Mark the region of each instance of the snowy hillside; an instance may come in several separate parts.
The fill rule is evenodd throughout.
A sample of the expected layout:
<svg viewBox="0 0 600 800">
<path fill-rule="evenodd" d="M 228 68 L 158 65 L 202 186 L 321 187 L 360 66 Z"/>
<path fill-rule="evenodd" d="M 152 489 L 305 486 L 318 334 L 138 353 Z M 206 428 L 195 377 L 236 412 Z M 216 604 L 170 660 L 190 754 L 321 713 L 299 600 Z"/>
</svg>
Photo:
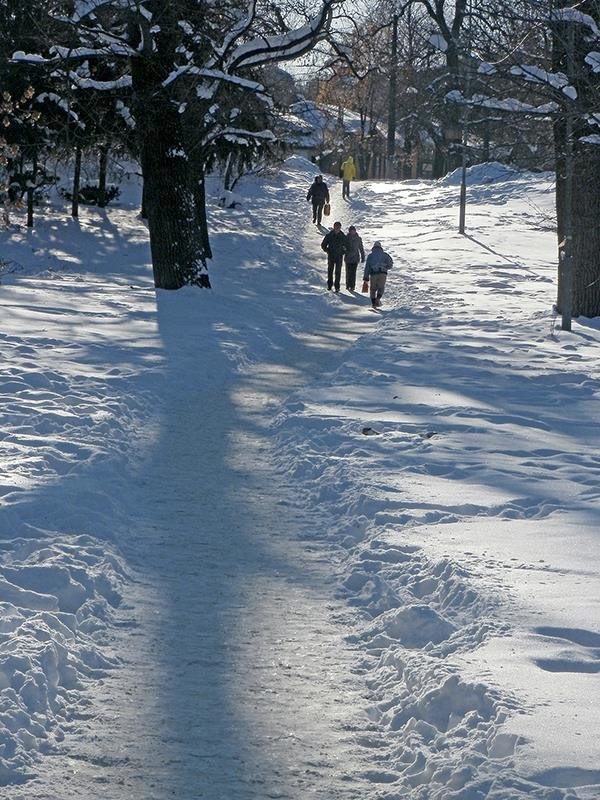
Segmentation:
<svg viewBox="0 0 600 800">
<path fill-rule="evenodd" d="M 139 188 L 132 182 L 113 208 L 84 210 L 76 224 L 58 204 L 45 211 L 32 232 L 19 223 L 0 233 L 3 333 L 0 549 L 0 782 L 11 799 L 260 800 L 267 797 L 409 800 L 599 799 L 600 594 L 597 322 L 580 319 L 566 335 L 550 312 L 555 295 L 553 188 L 547 176 L 521 175 L 489 165 L 471 170 L 466 238 L 458 236 L 455 175 L 441 182 L 357 183 L 347 205 L 332 186 L 333 217 L 357 226 L 368 247 L 379 238 L 395 259 L 381 314 L 369 310 L 366 296 L 326 293 L 324 257 L 304 199 L 314 167 L 297 157 L 268 179 L 242 183 L 243 206 L 229 211 L 210 206 L 214 238 L 213 291 L 157 292 L 152 288 L 146 228 L 137 213 Z"/>
</svg>

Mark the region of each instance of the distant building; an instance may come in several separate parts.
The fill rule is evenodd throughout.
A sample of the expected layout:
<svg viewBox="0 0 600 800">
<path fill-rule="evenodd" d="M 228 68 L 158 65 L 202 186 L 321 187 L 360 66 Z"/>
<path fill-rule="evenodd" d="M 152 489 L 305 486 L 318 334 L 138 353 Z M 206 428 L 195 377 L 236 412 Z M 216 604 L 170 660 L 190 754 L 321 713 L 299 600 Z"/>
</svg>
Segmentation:
<svg viewBox="0 0 600 800">
<path fill-rule="evenodd" d="M 396 137 L 396 156 L 392 159 L 387 158 L 387 133 L 385 123 L 373 124 L 356 112 L 332 106 L 319 104 L 309 100 L 301 100 L 289 106 L 289 112 L 279 115 L 276 133 L 285 148 L 295 153 L 303 155 L 319 165 L 319 170 L 337 175 L 342 161 L 349 155 L 353 155 L 361 178 L 380 178 L 397 179 L 421 177 L 430 173 L 430 155 L 433 143 L 425 141 L 407 149 L 407 144 L 399 133 Z"/>
</svg>

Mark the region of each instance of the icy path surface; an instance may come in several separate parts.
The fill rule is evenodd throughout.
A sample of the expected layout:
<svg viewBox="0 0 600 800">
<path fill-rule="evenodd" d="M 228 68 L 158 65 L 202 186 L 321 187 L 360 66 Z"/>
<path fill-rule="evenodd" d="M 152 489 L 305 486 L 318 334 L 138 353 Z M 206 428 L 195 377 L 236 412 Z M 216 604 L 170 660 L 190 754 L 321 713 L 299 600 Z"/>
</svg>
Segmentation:
<svg viewBox="0 0 600 800">
<path fill-rule="evenodd" d="M 0 286 L 3 319 L 0 392 L 4 439 L 0 453 L 0 784 L 10 800 L 196 800 L 343 798 L 367 800 L 599 800 L 600 666 L 598 523 L 598 326 L 579 320 L 569 336 L 558 333 L 550 310 L 554 277 L 553 188 L 545 176 L 522 176 L 485 165 L 469 188 L 469 237 L 455 234 L 456 188 L 452 183 L 363 184 L 346 205 L 334 194 L 334 216 L 359 224 L 367 245 L 380 237 L 396 258 L 382 315 L 366 310 L 366 297 L 325 293 L 321 234 L 308 221 L 302 198 L 313 167 L 294 157 L 277 176 L 244 186 L 245 204 L 234 212 L 214 209 L 214 291 L 155 292 L 149 282 L 147 231 L 136 215 L 136 200 L 66 225 L 62 209 L 49 210 L 34 230 L 10 229 L 2 253 L 24 267 Z"/>
<path fill-rule="evenodd" d="M 125 520 L 113 533 L 135 580 L 125 592 L 127 602 L 115 612 L 117 634 L 110 646 L 120 665 L 91 687 L 90 712 L 78 713 L 62 752 L 44 760 L 36 777 L 22 787 L 10 787 L 13 800 L 65 800 L 75 797 L 148 800 L 303 798 L 361 798 L 371 784 L 366 752 L 359 742 L 370 726 L 364 711 L 364 682 L 354 671 L 357 651 L 345 641 L 351 615 L 342 600 L 335 600 L 336 565 L 330 552 L 311 543 L 316 529 L 326 527 L 318 508 L 303 509 L 296 487 L 277 470 L 272 420 L 289 394 L 339 365 L 344 349 L 374 324 L 368 313 L 324 297 L 303 312 L 311 291 L 306 265 L 293 263 L 299 274 L 297 285 L 276 287 L 252 303 L 248 317 L 242 320 L 244 301 L 200 293 L 157 294 L 143 287 L 135 291 L 126 319 L 137 315 L 144 320 L 144 339 L 139 354 L 128 353 L 131 363 L 148 362 L 137 383 L 147 417 L 137 419 L 139 442 L 125 474 L 102 478 L 126 483 L 115 490 L 126 507 Z M 124 290 L 106 283 L 97 294 L 89 330 L 80 335 L 88 347 L 108 335 L 121 340 L 132 334 L 107 312 Z M 78 288 L 64 281 L 52 301 L 66 330 L 77 325 L 77 299 L 70 308 L 69 292 Z M 320 235 L 308 227 L 310 258 L 316 256 Z M 279 252 L 267 254 L 281 267 Z"/>
<path fill-rule="evenodd" d="M 361 797 L 361 760 L 355 738 L 358 725 L 364 725 L 360 699 L 361 683 L 352 677 L 354 654 L 343 642 L 342 607 L 333 607 L 332 565 L 297 539 L 320 521 L 317 515 L 298 508 L 293 487 L 283 482 L 273 467 L 274 456 L 268 428 L 279 395 L 307 377 L 298 371 L 274 364 L 256 368 L 249 380 L 203 390 L 199 379 L 197 392 L 174 400 L 158 453 L 144 465 L 143 505 L 149 505 L 143 545 L 160 569 L 150 590 L 159 594 L 146 606 L 147 618 L 138 639 L 153 667 L 141 688 L 144 694 L 133 701 L 133 723 L 137 726 L 136 708 L 157 697 L 144 738 L 130 754 L 133 769 L 125 771 L 125 788 L 136 796 L 195 798 Z M 143 662 L 133 672 L 143 673 Z"/>
<path fill-rule="evenodd" d="M 332 566 L 298 538 L 320 520 L 297 506 L 293 487 L 284 483 L 272 467 L 273 455 L 267 429 L 277 393 L 287 390 L 303 377 L 299 373 L 272 365 L 242 384 L 216 385 L 203 392 L 200 376 L 194 393 L 169 399 L 169 419 L 162 430 L 158 448 L 140 468 L 140 487 L 132 494 L 133 548 L 124 543 L 129 563 L 134 563 L 145 582 L 129 598 L 134 605 L 136 625 L 129 633 L 128 655 L 104 701 L 114 712 L 94 721 L 67 758 L 74 771 L 73 791 L 58 796 L 104 797 L 108 786 L 113 798 L 301 798 L 363 797 L 360 772 L 365 770 L 356 740 L 357 731 L 365 725 L 360 694 L 363 684 L 351 674 L 356 654 L 343 643 L 343 607 L 333 605 Z"/>
</svg>

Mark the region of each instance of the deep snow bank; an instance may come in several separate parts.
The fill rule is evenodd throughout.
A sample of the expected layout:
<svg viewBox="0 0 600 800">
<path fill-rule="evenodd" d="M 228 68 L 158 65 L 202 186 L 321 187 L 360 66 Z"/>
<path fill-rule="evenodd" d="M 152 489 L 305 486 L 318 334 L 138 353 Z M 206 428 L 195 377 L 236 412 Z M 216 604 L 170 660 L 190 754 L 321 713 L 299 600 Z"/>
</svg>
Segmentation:
<svg viewBox="0 0 600 800">
<path fill-rule="evenodd" d="M 487 162 L 471 166 L 466 169 L 466 174 L 467 184 L 473 186 L 487 184 L 500 183 L 509 181 L 524 180 L 530 181 L 536 178 L 530 173 L 525 173 L 500 162 Z M 448 186 L 452 185 L 457 186 L 461 183 L 462 177 L 462 168 L 458 168 L 439 179 L 438 184 Z"/>
<path fill-rule="evenodd" d="M 53 752 L 88 705 L 85 688 L 89 681 L 104 677 L 118 663 L 106 651 L 106 634 L 114 608 L 120 601 L 119 587 L 126 575 L 124 566 L 105 544 L 88 536 L 64 536 L 39 539 L 3 540 L 0 570 L 0 739 L 2 747 L 0 759 L 0 784 L 19 782 L 31 777 L 37 755 Z"/>
<path fill-rule="evenodd" d="M 11 226 L 1 232 L 2 252 L 0 298 L 5 324 L 2 335 L 0 402 L 3 413 L 3 442 L 0 451 L 0 774 L 1 784 L 21 783 L 39 770 L 38 755 L 59 750 L 68 754 L 81 729 L 77 721 L 95 713 L 95 684 L 109 673 L 119 682 L 115 627 L 133 624 L 124 598 L 130 591 L 133 522 L 130 518 L 132 479 L 139 482 L 138 465 L 170 416 L 172 395 L 165 388 L 165 362 L 170 360 L 169 388 L 176 396 L 231 380 L 255 360 L 279 357 L 283 343 L 292 348 L 298 320 L 285 303 L 291 292 L 308 298 L 315 266 L 298 258 L 298 233 L 308 215 L 304 201 L 315 167 L 303 158 L 293 157 L 273 176 L 245 181 L 242 207 L 230 210 L 213 207 L 215 263 L 211 273 L 215 292 L 202 294 L 192 289 L 157 296 L 151 284 L 147 230 L 138 217 L 139 185 L 130 179 L 118 201 L 105 210 L 81 208 L 81 218 L 75 223 L 62 205 L 50 205 L 38 213 L 34 230 L 28 231 L 17 213 Z M 329 299 L 321 297 L 302 309 L 305 321 L 322 317 Z"/>
<path fill-rule="evenodd" d="M 77 731 L 79 718 L 90 713 L 94 685 L 117 667 L 112 630 L 117 609 L 124 614 L 122 592 L 130 577 L 115 542 L 127 527 L 127 476 L 133 451 L 140 447 L 139 418 L 151 428 L 152 414 L 137 378 L 157 366 L 154 354 L 144 348 L 147 323 L 140 307 L 128 322 L 130 288 L 121 279 L 97 276 L 100 267 L 115 269 L 112 224 L 96 212 L 74 224 L 61 209 L 46 209 L 31 232 L 16 222 L 1 234 L 7 264 L 0 289 L 3 318 L 0 391 L 3 436 L 0 457 L 0 784 L 19 783 L 36 773 L 38 755 L 63 749 L 68 735 Z M 140 223 L 121 259 L 137 261 L 146 233 Z M 118 329 L 123 338 L 111 340 L 111 332 Z"/>
<path fill-rule="evenodd" d="M 291 399 L 277 421 L 282 466 L 305 494 L 305 503 L 323 509 L 323 529 L 314 536 L 346 557 L 339 591 L 356 613 L 356 631 L 352 638 L 363 654 L 360 664 L 371 691 L 370 715 L 379 733 L 364 744 L 372 748 L 377 798 L 426 800 L 600 797 L 595 745 L 600 731 L 596 704 L 588 701 L 599 693 L 597 659 L 588 649 L 598 638 L 597 612 L 599 578 L 597 488 L 599 479 L 596 358 L 599 333 L 582 322 L 571 336 L 558 335 L 552 315 L 555 235 L 547 224 L 552 215 L 552 187 L 546 177 L 504 176 L 498 190 L 488 183 L 489 169 L 480 169 L 484 182 L 470 188 L 467 207 L 468 237 L 456 236 L 457 198 L 451 184 L 365 184 L 357 194 L 357 218 L 365 236 L 381 239 L 396 258 L 386 297 L 388 310 L 372 335 L 361 338 L 336 372 Z"/>
</svg>

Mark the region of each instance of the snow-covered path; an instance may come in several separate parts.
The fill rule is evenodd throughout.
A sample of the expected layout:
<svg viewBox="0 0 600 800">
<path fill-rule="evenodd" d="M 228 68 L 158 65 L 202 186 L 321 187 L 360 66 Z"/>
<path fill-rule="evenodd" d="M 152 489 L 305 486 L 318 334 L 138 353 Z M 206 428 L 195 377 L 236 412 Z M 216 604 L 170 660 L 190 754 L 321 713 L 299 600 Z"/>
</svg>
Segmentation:
<svg viewBox="0 0 600 800">
<path fill-rule="evenodd" d="M 359 224 L 367 245 L 380 237 L 396 258 L 382 316 L 366 311 L 366 297 L 324 293 L 324 260 L 301 198 L 313 167 L 293 158 L 274 179 L 245 185 L 246 204 L 232 212 L 214 209 L 215 292 L 156 293 L 149 283 L 146 231 L 131 205 L 91 214 L 67 230 L 58 210 L 32 232 L 13 230 L 3 249 L 27 268 L 3 285 L 5 379 L 0 385 L 5 437 L 0 453 L 2 548 L 0 555 L 0 783 L 10 785 L 10 800 L 165 800 L 262 800 L 267 797 L 384 800 L 599 800 L 600 782 L 596 751 L 598 735 L 598 588 L 597 326 L 579 320 L 572 335 L 557 335 L 549 307 L 553 278 L 552 188 L 546 179 L 481 167 L 469 192 L 469 238 L 454 234 L 456 189 L 448 183 L 363 184 L 347 206 L 338 202 L 333 215 Z"/>
<path fill-rule="evenodd" d="M 344 610 L 333 605 L 332 569 L 317 551 L 311 553 L 299 538 L 312 525 L 320 524 L 319 515 L 299 509 L 293 489 L 275 472 L 273 447 L 268 428 L 277 399 L 308 377 L 285 366 L 255 367 L 248 379 L 205 389 L 202 375 L 188 395 L 170 398 L 169 414 L 158 444 L 141 468 L 142 484 L 136 506 L 147 510 L 133 540 L 142 569 L 147 561 L 157 567 L 148 577 L 151 601 L 135 603 L 145 617 L 137 638 L 133 714 L 151 698 L 152 711 L 145 734 L 130 756 L 135 766 L 122 772 L 126 788 L 137 798 L 148 792 L 159 800 L 174 795 L 180 798 L 360 797 L 361 760 L 353 737 L 359 723 L 361 683 L 352 679 L 353 652 L 342 642 L 343 626 L 334 621 Z M 147 666 L 139 662 L 140 648 Z M 344 780 L 353 776 L 352 789 Z"/>
<path fill-rule="evenodd" d="M 353 309 L 331 297 L 302 313 L 310 291 L 305 264 L 299 263 L 298 291 L 289 293 L 286 283 L 271 288 L 240 320 L 240 299 L 221 299 L 223 306 L 211 309 L 212 296 L 157 295 L 142 286 L 129 309 L 145 318 L 144 350 L 132 359 L 151 367 L 140 379 L 148 427 L 137 431 L 140 442 L 130 457 L 118 499 L 126 505 L 126 521 L 114 534 L 135 579 L 126 592 L 127 605 L 116 612 L 117 632 L 110 649 L 121 662 L 118 669 L 92 688 L 92 713 L 81 715 L 62 755 L 53 756 L 32 782 L 14 789 L 14 799 L 65 800 L 72 797 L 105 798 L 108 786 L 112 799 L 159 800 L 297 798 L 360 798 L 369 785 L 369 766 L 359 742 L 365 726 L 363 680 L 353 672 L 357 651 L 344 641 L 349 613 L 342 601 L 334 599 L 336 566 L 331 553 L 309 542 L 327 523 L 316 508 L 304 509 L 295 485 L 278 471 L 272 423 L 286 397 L 339 365 L 345 349 L 374 322 L 360 305 Z M 105 284 L 96 298 L 96 323 L 102 332 L 103 315 L 122 289 Z M 320 234 L 302 221 L 307 250 L 319 261 Z M 110 336 L 119 342 L 131 335 L 112 317 Z M 262 358 L 255 356 L 260 335 L 264 336 Z M 245 329 L 237 342 L 233 324 Z M 244 360 L 244 350 L 254 350 L 251 362 Z"/>
<path fill-rule="evenodd" d="M 109 712 L 95 718 L 65 760 L 77 774 L 61 795 L 37 788 L 35 797 L 104 797 L 108 785 L 113 798 L 171 798 L 360 797 L 362 764 L 355 737 L 361 723 L 360 681 L 351 676 L 355 654 L 343 642 L 343 607 L 332 604 L 332 566 L 297 537 L 321 521 L 298 507 L 292 487 L 283 483 L 273 468 L 272 446 L 266 432 L 273 403 L 288 381 L 297 382 L 299 374 L 275 370 L 248 383 L 218 387 L 176 400 L 157 446 L 140 469 L 140 486 L 132 494 L 132 541 L 122 543 L 142 582 L 131 592 L 136 627 L 127 629 L 125 660 L 104 698 L 95 701 Z M 225 408 L 228 400 L 238 408 Z"/>
</svg>

